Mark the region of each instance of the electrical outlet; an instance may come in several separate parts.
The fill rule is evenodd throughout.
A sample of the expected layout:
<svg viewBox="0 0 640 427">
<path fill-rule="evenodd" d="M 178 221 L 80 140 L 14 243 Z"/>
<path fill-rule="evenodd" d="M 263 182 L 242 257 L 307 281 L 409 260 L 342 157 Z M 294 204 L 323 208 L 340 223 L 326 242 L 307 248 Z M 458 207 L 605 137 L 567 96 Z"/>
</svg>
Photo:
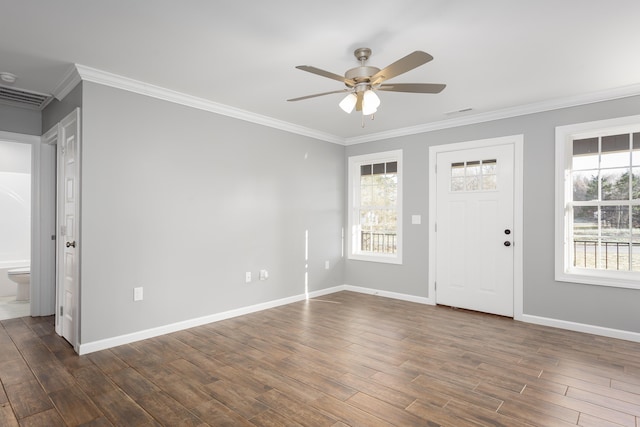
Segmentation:
<svg viewBox="0 0 640 427">
<path fill-rule="evenodd" d="M 143 287 L 135 287 L 134 290 L 133 300 L 135 301 L 139 301 L 143 300 Z"/>
<path fill-rule="evenodd" d="M 252 280 L 252 276 L 251 272 L 246 272 L 245 275 L 245 283 L 250 283 Z"/>
<path fill-rule="evenodd" d="M 325 269 L 328 269 L 326 270 L 330 269 L 330 261 L 328 260 L 326 261 L 325 262 Z"/>
<path fill-rule="evenodd" d="M 261 281 L 267 280 L 268 278 L 268 271 L 266 270 L 260 270 L 260 275 L 259 277 Z"/>
</svg>

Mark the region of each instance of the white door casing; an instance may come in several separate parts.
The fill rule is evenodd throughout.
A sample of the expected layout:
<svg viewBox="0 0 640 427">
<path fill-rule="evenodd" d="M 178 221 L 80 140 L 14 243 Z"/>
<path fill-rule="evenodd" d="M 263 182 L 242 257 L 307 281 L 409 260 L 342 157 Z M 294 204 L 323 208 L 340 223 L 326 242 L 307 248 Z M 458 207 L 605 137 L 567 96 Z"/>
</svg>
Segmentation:
<svg viewBox="0 0 640 427">
<path fill-rule="evenodd" d="M 434 147 L 430 148 L 430 220 L 429 291 L 430 299 L 435 303 L 518 318 L 522 317 L 522 169 L 522 135 Z M 487 170 L 491 170 L 491 160 L 495 160 L 496 189 L 460 190 L 452 191 L 452 164 L 459 174 L 467 166 L 467 173 L 479 167 L 474 162 L 489 161 Z"/>
<path fill-rule="evenodd" d="M 79 230 L 80 150 L 80 111 L 77 109 L 58 123 L 58 180 L 57 197 L 58 211 L 57 224 L 58 228 L 57 249 L 57 295 L 56 332 L 72 344 L 77 351 L 78 344 L 79 316 L 79 284 L 80 276 L 79 267 L 80 247 Z"/>
</svg>

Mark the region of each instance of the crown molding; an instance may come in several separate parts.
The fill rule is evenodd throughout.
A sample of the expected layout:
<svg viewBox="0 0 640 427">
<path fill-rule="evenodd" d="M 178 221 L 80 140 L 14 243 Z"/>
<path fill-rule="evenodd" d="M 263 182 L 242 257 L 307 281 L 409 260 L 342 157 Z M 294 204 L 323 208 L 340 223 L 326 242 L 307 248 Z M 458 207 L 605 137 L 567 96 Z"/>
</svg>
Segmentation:
<svg viewBox="0 0 640 427">
<path fill-rule="evenodd" d="M 114 74 L 78 64 L 75 64 L 75 69 L 82 80 L 116 88 L 159 99 L 194 108 L 238 119 L 308 137 L 342 145 L 345 139 L 338 136 L 269 117 L 215 102 L 202 98 L 186 94 L 136 80 Z"/>
<path fill-rule="evenodd" d="M 612 89 L 590 93 L 571 97 L 561 98 L 519 106 L 460 117 L 382 132 L 362 136 L 345 138 L 345 146 L 423 133 L 462 126 L 498 120 L 572 107 L 611 100 L 640 95 L 640 84 L 635 84 Z"/>
<path fill-rule="evenodd" d="M 346 138 L 248 111 L 129 78 L 82 65 L 76 63 L 67 73 L 54 92 L 56 99 L 62 99 L 82 80 L 116 88 L 202 110 L 308 137 L 328 142 L 346 146 L 424 133 L 451 128 L 510 118 L 622 98 L 640 95 L 640 83 L 612 89 L 569 97 L 561 98 L 449 119 L 359 136 Z"/>
<path fill-rule="evenodd" d="M 71 65 L 65 74 L 60 82 L 53 91 L 52 95 L 59 101 L 65 98 L 81 81 L 81 76 L 77 70 L 75 65 Z"/>
</svg>

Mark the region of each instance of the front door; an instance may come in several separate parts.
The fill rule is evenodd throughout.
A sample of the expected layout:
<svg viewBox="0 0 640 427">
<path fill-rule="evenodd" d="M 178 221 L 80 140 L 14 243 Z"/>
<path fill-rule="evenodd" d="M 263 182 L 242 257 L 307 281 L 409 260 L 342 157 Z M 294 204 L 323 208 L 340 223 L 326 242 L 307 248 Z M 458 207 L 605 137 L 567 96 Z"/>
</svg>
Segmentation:
<svg viewBox="0 0 640 427">
<path fill-rule="evenodd" d="M 512 144 L 499 145 L 437 153 L 436 180 L 437 192 L 436 213 L 436 303 L 506 316 L 514 316 L 514 254 L 513 250 L 514 208 L 514 148 Z"/>
<path fill-rule="evenodd" d="M 58 134 L 58 222 L 59 236 L 57 240 L 58 244 L 58 277 L 57 284 L 58 288 L 57 332 L 73 345 L 77 347 L 78 314 L 79 310 L 78 298 L 79 294 L 79 218 L 79 163 L 80 147 L 79 110 L 77 109 L 60 122 Z"/>
</svg>

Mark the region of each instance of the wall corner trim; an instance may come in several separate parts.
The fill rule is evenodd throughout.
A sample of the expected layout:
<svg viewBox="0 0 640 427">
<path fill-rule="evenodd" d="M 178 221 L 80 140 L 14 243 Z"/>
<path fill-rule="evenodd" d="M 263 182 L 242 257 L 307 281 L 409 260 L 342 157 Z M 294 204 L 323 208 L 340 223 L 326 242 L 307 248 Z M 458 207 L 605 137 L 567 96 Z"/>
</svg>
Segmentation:
<svg viewBox="0 0 640 427">
<path fill-rule="evenodd" d="M 81 77 L 75 65 L 71 65 L 65 74 L 63 78 L 53 91 L 53 96 L 59 101 L 65 98 L 81 81 Z"/>
</svg>

